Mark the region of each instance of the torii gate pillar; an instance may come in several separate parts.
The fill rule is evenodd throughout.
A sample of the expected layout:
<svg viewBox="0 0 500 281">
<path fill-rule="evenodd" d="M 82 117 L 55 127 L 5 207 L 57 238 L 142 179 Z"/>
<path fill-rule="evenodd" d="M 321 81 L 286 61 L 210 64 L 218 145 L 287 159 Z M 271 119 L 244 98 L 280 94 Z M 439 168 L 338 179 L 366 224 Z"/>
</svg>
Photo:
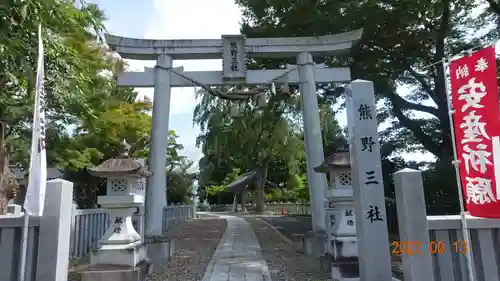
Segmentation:
<svg viewBox="0 0 500 281">
<path fill-rule="evenodd" d="M 327 68 L 313 64 L 313 55 L 332 56 L 345 54 L 361 39 L 362 29 L 339 34 L 316 37 L 277 38 L 245 38 L 241 35 L 225 35 L 221 39 L 185 40 L 155 40 L 127 38 L 107 35 L 107 44 L 125 59 L 146 60 L 156 60 L 158 65 L 164 68 L 171 68 L 173 59 L 223 59 L 223 71 L 186 72 L 182 75 L 205 85 L 236 85 L 241 83 L 250 84 L 265 84 L 274 78 L 285 74 L 289 69 L 265 70 L 246 70 L 246 57 L 283 58 L 297 57 L 298 71 L 291 71 L 286 75 L 289 84 L 300 84 L 305 134 L 305 149 L 307 153 L 307 170 L 312 210 L 312 221 L 313 237 L 325 238 L 325 191 L 327 184 L 325 175 L 314 172 L 313 167 L 320 165 L 324 159 L 316 92 L 316 83 L 345 83 L 350 81 L 350 68 Z M 165 69 L 157 68 L 153 71 L 135 72 L 124 72 L 118 76 L 118 85 L 133 87 L 155 87 L 153 111 L 153 128 L 148 169 L 154 173 L 148 183 L 146 198 L 146 221 L 145 232 L 149 237 L 162 234 L 163 207 L 165 206 L 166 182 L 165 168 L 166 162 L 166 150 L 168 142 L 168 119 L 170 103 L 170 87 L 188 87 L 193 86 L 192 82 Z M 184 72 L 181 68 L 178 72 Z"/>
<path fill-rule="evenodd" d="M 169 120 L 171 95 L 170 74 L 167 70 L 160 68 L 154 68 L 154 96 L 152 120 L 152 128 L 149 154 L 148 159 L 149 168 L 153 171 L 152 175 L 148 180 L 148 188 L 146 189 L 145 206 L 145 227 L 144 232 L 149 236 L 159 235 L 162 234 L 164 208 L 167 204 L 166 191 L 166 176 L 165 171 L 166 163 L 166 149 L 168 145 Z M 172 57 L 166 54 L 160 54 L 157 59 L 157 65 L 166 68 L 171 68 L 173 63 Z"/>
<path fill-rule="evenodd" d="M 310 193 L 312 220 L 312 229 L 314 233 L 325 232 L 325 237 L 319 239 L 326 239 L 325 213 L 324 206 L 325 197 L 324 192 L 328 187 L 325 174 L 315 172 L 314 167 L 321 165 L 324 159 L 323 147 L 320 123 L 314 71 L 313 59 L 311 53 L 307 52 L 302 52 L 297 57 L 297 63 L 299 67 L 299 90 L 301 94 L 302 111 L 304 126 L 304 137 L 305 149 L 307 156 L 307 175 Z"/>
</svg>

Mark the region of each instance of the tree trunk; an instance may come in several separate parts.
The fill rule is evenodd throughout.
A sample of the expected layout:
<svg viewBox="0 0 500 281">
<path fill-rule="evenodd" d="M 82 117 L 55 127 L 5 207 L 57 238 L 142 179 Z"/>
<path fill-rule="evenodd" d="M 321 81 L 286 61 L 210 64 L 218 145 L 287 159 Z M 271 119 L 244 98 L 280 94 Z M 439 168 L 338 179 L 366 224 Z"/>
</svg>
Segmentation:
<svg viewBox="0 0 500 281">
<path fill-rule="evenodd" d="M 256 205 L 256 212 L 259 213 L 263 213 L 264 211 L 264 191 L 265 183 L 267 178 L 268 166 L 269 165 L 267 161 L 266 161 L 263 166 L 259 167 L 257 171 L 255 188 L 256 192 L 255 191 L 256 197 L 255 203 Z"/>
</svg>

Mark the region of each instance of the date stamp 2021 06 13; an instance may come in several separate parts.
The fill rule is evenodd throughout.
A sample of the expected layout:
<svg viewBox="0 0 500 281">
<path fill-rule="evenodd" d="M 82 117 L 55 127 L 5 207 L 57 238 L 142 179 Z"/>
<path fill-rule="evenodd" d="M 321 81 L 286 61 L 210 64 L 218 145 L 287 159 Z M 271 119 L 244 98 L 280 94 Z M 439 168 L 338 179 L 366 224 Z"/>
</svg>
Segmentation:
<svg viewBox="0 0 500 281">
<path fill-rule="evenodd" d="M 468 250 L 468 246 L 465 240 L 458 240 L 451 243 L 451 245 L 447 245 L 442 241 L 431 240 L 428 246 L 423 243 L 419 241 L 392 241 L 391 246 L 391 253 L 395 255 L 416 255 L 426 253 L 437 254 L 441 254 L 446 251 L 446 247 L 450 247 L 449 251 L 452 253 L 465 254 Z"/>
</svg>

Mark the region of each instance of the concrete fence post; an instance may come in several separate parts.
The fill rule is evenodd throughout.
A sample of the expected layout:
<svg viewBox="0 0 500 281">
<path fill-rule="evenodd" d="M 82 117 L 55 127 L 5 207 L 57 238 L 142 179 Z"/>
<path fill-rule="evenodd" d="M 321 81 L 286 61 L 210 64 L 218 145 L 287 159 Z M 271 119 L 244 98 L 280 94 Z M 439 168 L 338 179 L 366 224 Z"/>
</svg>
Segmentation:
<svg viewBox="0 0 500 281">
<path fill-rule="evenodd" d="M 62 179 L 56 179 L 47 182 L 46 194 L 44 204 L 44 211 L 41 220 L 40 226 L 37 265 L 37 281 L 53 280 L 54 281 L 66 281 L 68 277 L 70 242 L 73 205 L 72 203 L 73 191 L 73 183 Z"/>
<path fill-rule="evenodd" d="M 403 169 L 394 174 L 397 211 L 399 226 L 399 241 L 392 241 L 396 251 L 402 252 L 403 261 L 404 281 L 434 281 L 431 251 L 440 246 L 436 242 L 430 243 L 424 194 L 421 171 L 410 169 Z"/>
</svg>

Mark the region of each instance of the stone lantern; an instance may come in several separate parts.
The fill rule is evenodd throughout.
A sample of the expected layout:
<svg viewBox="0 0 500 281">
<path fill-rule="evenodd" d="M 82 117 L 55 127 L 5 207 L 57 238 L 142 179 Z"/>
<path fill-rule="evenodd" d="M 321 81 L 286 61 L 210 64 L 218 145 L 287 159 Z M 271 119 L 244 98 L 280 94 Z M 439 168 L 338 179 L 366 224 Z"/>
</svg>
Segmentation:
<svg viewBox="0 0 500 281">
<path fill-rule="evenodd" d="M 333 280 L 348 280 L 359 276 L 358 261 L 358 255 L 354 208 L 354 199 L 351 172 L 350 155 L 348 149 L 342 149 L 334 153 L 327 158 L 324 163 L 313 169 L 319 173 L 328 173 L 329 175 L 331 188 L 325 191 L 325 212 L 326 228 L 329 233 L 329 243 L 327 243 L 327 251 L 333 256 L 332 273 Z"/>
<path fill-rule="evenodd" d="M 141 242 L 141 237 L 134 228 L 132 222 L 132 216 L 145 201 L 146 178 L 152 174 L 139 162 L 129 157 L 129 151 L 130 147 L 124 139 L 121 145 L 120 153 L 118 157 L 107 160 L 98 166 L 89 169 L 90 175 L 107 179 L 107 195 L 98 197 L 98 204 L 109 212 L 110 225 L 104 235 L 98 242 L 98 248 L 91 253 L 90 266 L 97 266 L 104 269 L 103 266 L 111 266 L 128 269 L 132 276 L 139 276 L 146 273 L 149 266 L 143 266 L 149 264 L 146 252 L 146 246 Z M 100 278 L 104 278 L 102 274 L 111 274 L 112 271 L 106 271 L 102 270 Z M 103 279 L 90 279 L 99 277 L 95 275 L 92 277 L 89 276 L 87 280 L 105 280 Z M 129 280 L 137 280 L 133 277 Z"/>
</svg>

